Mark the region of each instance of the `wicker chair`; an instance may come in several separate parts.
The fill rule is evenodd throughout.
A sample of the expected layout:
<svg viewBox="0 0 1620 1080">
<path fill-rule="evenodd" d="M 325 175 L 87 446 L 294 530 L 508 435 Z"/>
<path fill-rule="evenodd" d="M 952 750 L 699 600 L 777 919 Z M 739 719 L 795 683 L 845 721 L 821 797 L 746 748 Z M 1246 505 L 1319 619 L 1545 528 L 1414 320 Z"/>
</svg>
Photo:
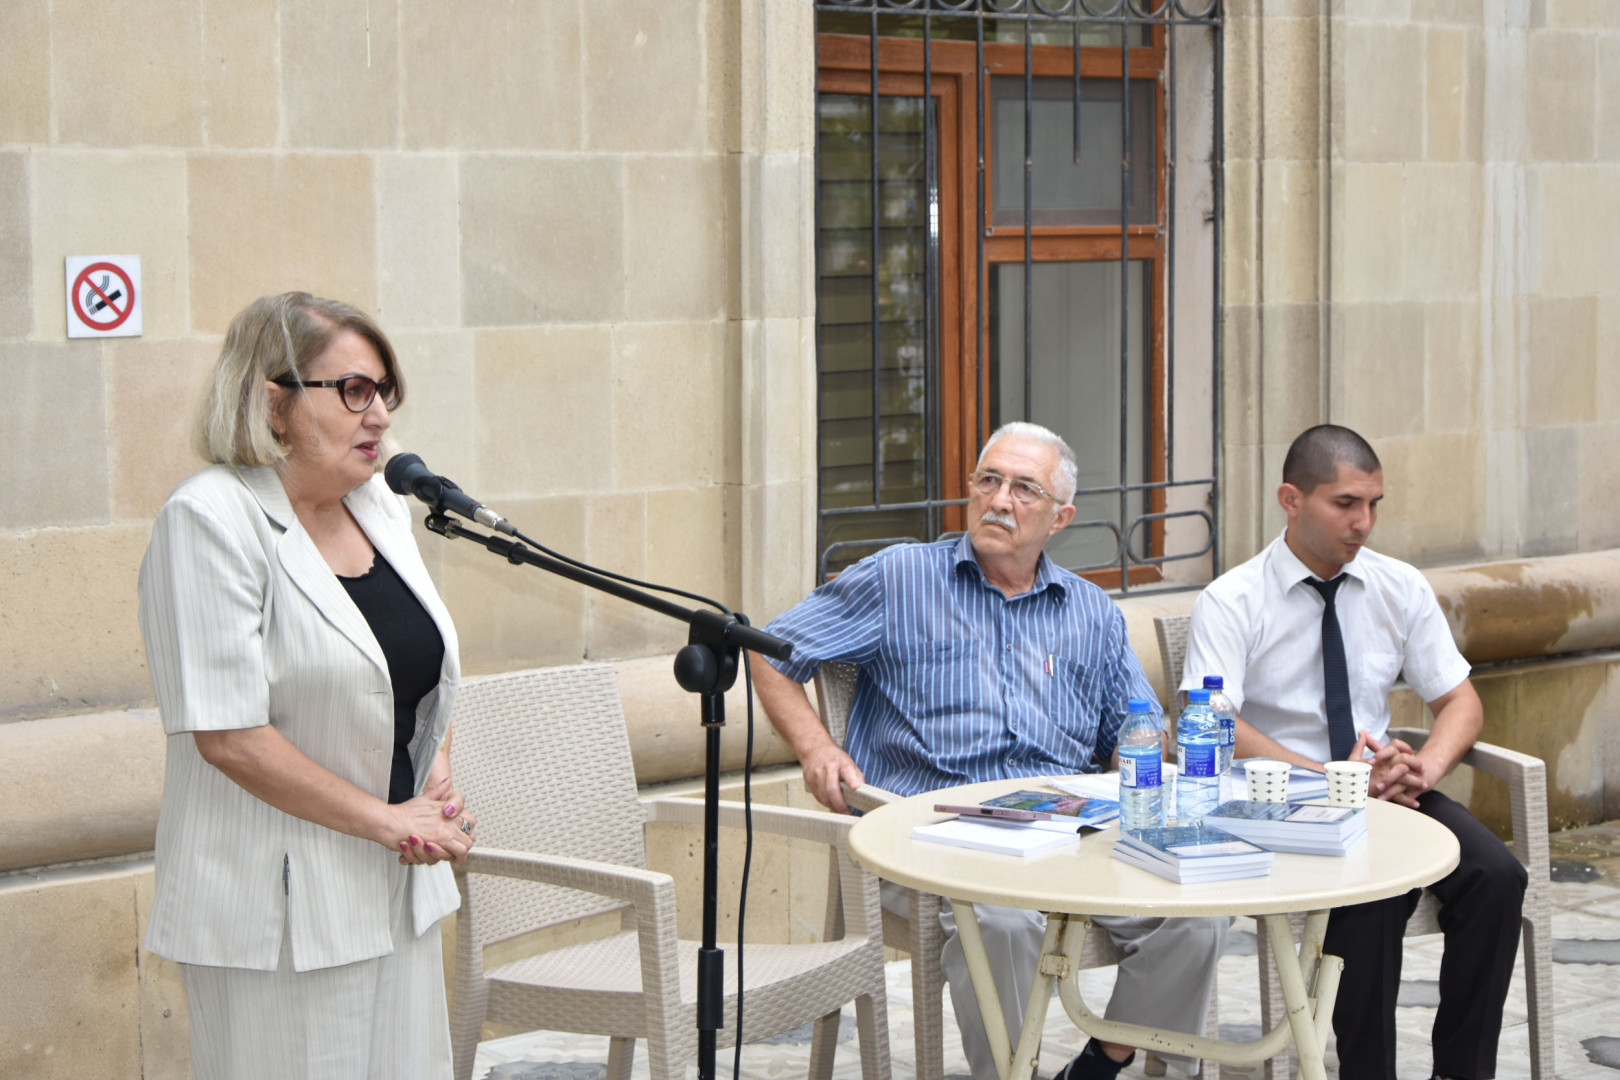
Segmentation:
<svg viewBox="0 0 1620 1080">
<path fill-rule="evenodd" d="M 1553 1080 L 1553 1023 L 1550 877 L 1545 766 L 1541 759 L 1490 744 L 1476 743 L 1462 763 L 1507 781 L 1513 825 L 1513 850 L 1528 871 L 1529 881 L 1524 900 L 1521 933 L 1527 994 L 1530 1061 L 1533 1080 Z M 1168 690 L 1174 693 L 1182 680 L 1191 615 L 1156 616 L 1155 626 L 1163 656 Z M 1262 1027 L 1268 1029 L 1285 1015 L 1281 991 L 1264 933 L 1256 940 L 1262 992 Z M 1408 937 L 1439 933 L 1437 899 L 1426 889 L 1405 930 Z M 1292 1053 L 1286 1052 L 1266 1064 L 1266 1080 L 1277 1080 L 1292 1075 Z M 1392 728 L 1389 734 L 1419 748 L 1430 734 L 1420 729 Z"/>
<path fill-rule="evenodd" d="M 884 945 L 911 954 L 916 1080 L 943 1080 L 943 989 L 946 981 L 939 962 L 944 938 L 939 922 L 940 896 L 909 889 L 909 914 L 905 918 L 884 907 L 881 913 Z M 820 718 L 837 744 L 843 747 L 858 674 L 857 665 L 826 661 L 820 665 L 815 680 Z M 1117 964 L 1122 956 L 1104 930 L 1093 926 L 1080 961 L 1081 969 Z M 900 798 L 896 795 L 868 784 L 857 790 L 843 789 L 848 805 L 865 812 Z M 838 892 L 830 890 L 827 934 L 836 934 L 841 914 Z M 817 1024 L 814 1050 L 828 1045 L 837 1032 L 829 1024 Z M 1149 1076 L 1165 1075 L 1165 1063 L 1148 1053 L 1143 1066 Z M 1218 1018 L 1213 995 L 1205 1033 L 1213 1037 L 1218 1033 Z"/>
<path fill-rule="evenodd" d="M 456 1080 L 468 1080 L 484 1020 L 533 1028 L 610 1036 L 607 1080 L 629 1080 L 636 1038 L 646 1038 L 652 1080 L 681 1080 L 696 1049 L 696 943 L 677 941 L 674 880 L 646 868 L 643 826 L 648 821 L 702 822 L 702 802 L 683 798 L 639 801 L 614 669 L 607 664 L 508 673 L 465 683 L 456 704 L 452 755 L 457 782 L 479 813 L 479 843 L 462 874 L 451 1026 Z M 850 863 L 846 845 L 849 820 L 823 813 L 755 805 L 755 829 L 825 844 L 834 850 L 850 929 L 841 939 L 806 945 L 748 945 L 746 956 L 745 1038 L 763 1038 L 837 1013 L 845 1002 L 855 1000 L 864 1080 L 889 1080 L 889 1053 L 877 882 Z M 621 931 L 485 970 L 484 946 L 549 926 L 617 912 Z M 736 1038 L 735 952 L 727 956 L 724 1023 L 716 1041 L 726 1047 Z M 722 803 L 721 824 L 742 825 L 742 806 Z M 817 1080 L 830 1078 L 831 1054 L 817 1060 Z"/>
</svg>

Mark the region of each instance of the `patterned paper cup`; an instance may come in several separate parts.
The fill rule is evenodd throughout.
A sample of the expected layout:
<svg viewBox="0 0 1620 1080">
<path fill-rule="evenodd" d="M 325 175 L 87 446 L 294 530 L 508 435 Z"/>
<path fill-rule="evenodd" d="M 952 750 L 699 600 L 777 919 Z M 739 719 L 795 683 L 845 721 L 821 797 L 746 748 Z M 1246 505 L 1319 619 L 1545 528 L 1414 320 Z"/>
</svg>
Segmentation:
<svg viewBox="0 0 1620 1080">
<path fill-rule="evenodd" d="M 1330 805 L 1353 807 L 1363 807 L 1367 801 L 1371 767 L 1370 763 L 1354 761 L 1334 761 L 1326 764 L 1327 798 Z"/>
<path fill-rule="evenodd" d="M 1254 801 L 1275 802 L 1286 802 L 1288 778 L 1290 767 L 1287 763 L 1268 759 L 1255 759 L 1244 764 L 1250 799 Z"/>
</svg>

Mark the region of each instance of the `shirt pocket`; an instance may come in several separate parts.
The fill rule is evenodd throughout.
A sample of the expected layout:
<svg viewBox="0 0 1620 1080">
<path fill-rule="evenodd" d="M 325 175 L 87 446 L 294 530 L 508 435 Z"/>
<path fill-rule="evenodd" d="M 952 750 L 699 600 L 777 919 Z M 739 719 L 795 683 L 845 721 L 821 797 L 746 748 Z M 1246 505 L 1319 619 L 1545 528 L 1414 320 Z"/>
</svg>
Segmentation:
<svg viewBox="0 0 1620 1080">
<path fill-rule="evenodd" d="M 1051 668 L 1050 676 L 1041 676 L 1046 685 L 1046 692 L 1038 696 L 1049 723 L 1072 738 L 1085 741 L 1095 734 L 1097 718 L 1103 706 L 1103 680 L 1099 666 L 1056 654 L 1050 658 Z"/>
<path fill-rule="evenodd" d="M 982 707 L 987 681 L 980 642 L 972 639 L 917 640 L 906 649 L 901 679 L 904 711 L 918 719 L 956 716 Z"/>
<path fill-rule="evenodd" d="M 1367 650 L 1358 655 L 1356 669 L 1360 677 L 1352 679 L 1352 703 L 1358 729 L 1369 731 L 1381 737 L 1388 721 L 1388 691 L 1400 675 L 1404 662 L 1404 654 L 1380 650 Z"/>
</svg>

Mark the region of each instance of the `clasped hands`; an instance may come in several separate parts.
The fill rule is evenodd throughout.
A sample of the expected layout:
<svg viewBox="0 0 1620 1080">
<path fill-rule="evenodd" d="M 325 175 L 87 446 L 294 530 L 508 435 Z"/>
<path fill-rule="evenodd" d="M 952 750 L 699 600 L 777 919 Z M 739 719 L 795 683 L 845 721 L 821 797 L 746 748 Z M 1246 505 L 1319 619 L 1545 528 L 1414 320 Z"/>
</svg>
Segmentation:
<svg viewBox="0 0 1620 1080">
<path fill-rule="evenodd" d="M 463 862 L 475 841 L 474 832 L 476 817 L 465 810 L 465 799 L 462 793 L 453 789 L 449 776 L 430 783 L 420 795 L 390 808 L 399 814 L 393 833 L 401 864 L 433 865 L 441 861 Z"/>
<path fill-rule="evenodd" d="M 1368 732 L 1362 732 L 1346 760 L 1367 761 L 1372 767 L 1369 783 L 1369 794 L 1374 798 L 1390 801 L 1415 809 L 1418 805 L 1417 797 L 1432 789 L 1439 776 L 1433 775 L 1417 752 L 1403 740 L 1394 737 L 1384 744 Z M 1372 758 L 1365 757 L 1370 751 Z"/>
</svg>

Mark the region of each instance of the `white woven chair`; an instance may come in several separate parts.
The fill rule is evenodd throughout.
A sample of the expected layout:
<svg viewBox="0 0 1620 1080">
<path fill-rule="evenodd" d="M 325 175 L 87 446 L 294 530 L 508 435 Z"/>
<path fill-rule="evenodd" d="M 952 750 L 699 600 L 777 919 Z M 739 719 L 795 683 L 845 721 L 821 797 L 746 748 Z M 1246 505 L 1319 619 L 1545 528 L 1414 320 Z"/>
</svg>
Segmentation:
<svg viewBox="0 0 1620 1080">
<path fill-rule="evenodd" d="M 1529 880 L 1523 904 L 1521 935 L 1526 982 L 1531 1073 L 1534 1080 L 1553 1080 L 1553 1023 L 1550 876 L 1545 767 L 1541 759 L 1487 743 L 1476 743 L 1462 763 L 1507 781 L 1513 826 L 1512 849 L 1527 869 Z M 1165 664 L 1168 693 L 1174 693 L 1182 681 L 1190 619 L 1190 614 L 1155 616 L 1155 626 Z M 1268 1029 L 1286 1014 L 1266 935 L 1257 935 L 1263 1029 Z M 1437 898 L 1426 889 L 1405 930 L 1408 937 L 1439 933 Z M 1294 1074 L 1292 1052 L 1286 1052 L 1266 1063 L 1266 1080 L 1281 1080 Z M 1418 749 L 1430 734 L 1420 729 L 1392 728 L 1389 733 Z"/>
<path fill-rule="evenodd" d="M 939 922 L 940 896 L 909 889 L 909 917 L 903 917 L 884 907 L 882 913 L 883 944 L 911 955 L 916 1080 L 943 1080 L 943 991 L 946 981 L 939 961 L 944 937 Z M 815 677 L 819 715 L 837 745 L 843 747 L 858 674 L 857 665 L 835 662 L 822 662 Z M 1122 955 L 1104 930 L 1092 927 L 1079 966 L 1087 969 L 1117 964 Z M 867 783 L 859 789 L 844 788 L 845 801 L 856 810 L 869 811 L 901 797 Z M 838 891 L 830 889 L 827 934 L 836 934 L 841 914 Z M 812 1056 L 829 1044 L 837 1031 L 829 1025 L 817 1024 Z M 1143 1063 L 1148 1076 L 1164 1075 L 1164 1063 L 1149 1053 Z M 1212 1002 L 1205 1033 L 1213 1037 L 1218 1033 L 1218 1018 L 1212 989 Z"/>
<path fill-rule="evenodd" d="M 648 821 L 702 822 L 703 803 L 685 798 L 639 801 L 614 669 L 607 664 L 508 673 L 464 682 L 456 706 L 452 757 L 457 783 L 479 815 L 479 843 L 458 879 L 462 888 L 451 1026 L 456 1080 L 469 1080 L 482 1023 L 610 1036 L 607 1080 L 629 1080 L 636 1038 L 646 1038 L 652 1080 L 685 1080 L 685 1063 L 696 1054 L 696 943 L 677 941 L 674 879 L 646 868 L 643 826 Z M 823 813 L 755 805 L 756 830 L 825 843 L 834 850 L 850 929 L 840 939 L 805 945 L 749 944 L 745 958 L 745 1039 L 763 1038 L 837 1013 L 845 1002 L 855 1000 L 864 1080 L 889 1080 L 889 1053 L 877 882 L 849 861 L 846 843 L 850 820 Z M 623 930 L 485 971 L 484 947 L 540 928 L 619 911 Z M 732 1046 L 736 1029 L 735 948 L 726 954 L 724 1026 L 716 1041 Z M 738 803 L 721 805 L 721 825 L 739 827 L 744 816 Z M 813 1080 L 830 1078 L 831 1053 L 814 1062 Z"/>
</svg>

